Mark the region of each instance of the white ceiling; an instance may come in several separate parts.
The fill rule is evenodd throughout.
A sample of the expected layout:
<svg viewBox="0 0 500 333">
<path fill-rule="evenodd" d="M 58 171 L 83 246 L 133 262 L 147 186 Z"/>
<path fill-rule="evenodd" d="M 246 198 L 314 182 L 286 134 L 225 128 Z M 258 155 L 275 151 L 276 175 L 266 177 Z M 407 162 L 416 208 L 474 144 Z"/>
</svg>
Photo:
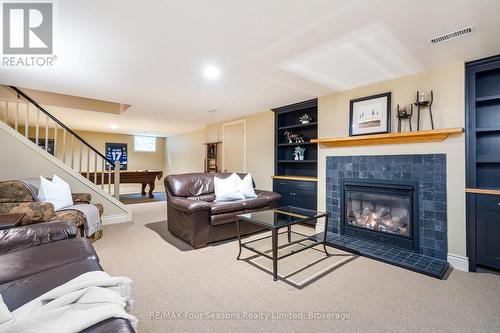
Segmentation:
<svg viewBox="0 0 500 333">
<path fill-rule="evenodd" d="M 201 128 L 210 123 L 227 120 L 337 91 L 413 73 L 445 63 L 472 60 L 500 53 L 500 0 L 377 0 L 227 0 L 197 1 L 65 0 L 55 2 L 54 53 L 58 56 L 53 68 L 7 68 L 0 65 L 0 83 L 121 103 L 132 104 L 131 108 L 119 115 L 49 107 L 52 111 L 71 127 L 86 130 L 169 135 Z M 432 37 L 471 25 L 475 25 L 475 32 L 468 36 L 432 46 L 428 40 Z M 202 67 L 208 64 L 220 65 L 222 75 L 221 80 L 210 82 L 201 77 Z M 110 123 L 118 124 L 118 130 L 109 130 Z M 216 114 L 207 112 L 218 108 Z"/>
</svg>

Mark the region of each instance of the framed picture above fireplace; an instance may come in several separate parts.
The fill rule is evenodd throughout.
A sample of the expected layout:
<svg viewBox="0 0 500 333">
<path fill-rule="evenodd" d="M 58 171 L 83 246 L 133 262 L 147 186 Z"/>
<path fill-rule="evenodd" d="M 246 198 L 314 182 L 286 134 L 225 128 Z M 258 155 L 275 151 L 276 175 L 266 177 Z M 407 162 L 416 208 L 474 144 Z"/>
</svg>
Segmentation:
<svg viewBox="0 0 500 333">
<path fill-rule="evenodd" d="M 349 129 L 349 136 L 389 133 L 391 128 L 391 93 L 388 92 L 371 96 L 350 100 Z"/>
</svg>

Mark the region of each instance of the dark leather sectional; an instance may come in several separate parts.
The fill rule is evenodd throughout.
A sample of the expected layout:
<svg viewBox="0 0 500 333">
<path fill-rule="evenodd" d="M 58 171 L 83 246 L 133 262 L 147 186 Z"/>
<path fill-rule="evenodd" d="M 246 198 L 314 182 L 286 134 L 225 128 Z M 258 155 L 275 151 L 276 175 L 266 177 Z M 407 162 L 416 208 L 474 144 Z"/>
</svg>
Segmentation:
<svg viewBox="0 0 500 333">
<path fill-rule="evenodd" d="M 58 286 L 65 283 L 82 274 L 91 271 L 102 270 L 97 255 L 88 239 L 77 237 L 78 231 L 75 223 L 70 221 L 55 221 L 20 227 L 0 231 L 0 293 L 9 310 L 13 311 L 28 302 Z M 85 332 L 119 332 L 124 333 L 135 332 L 127 320 L 116 318 L 110 318 L 82 331 Z"/>
<path fill-rule="evenodd" d="M 215 202 L 214 185 L 214 174 L 206 173 L 186 173 L 188 174 L 168 175 L 164 180 L 167 199 L 168 229 L 172 234 L 180 238 L 196 248 L 203 247 L 210 243 L 233 238 L 237 236 L 236 215 L 276 207 L 281 196 L 274 192 L 256 190 L 257 198 L 228 202 Z M 251 223 L 241 223 L 240 228 L 242 235 L 254 233 L 265 229 Z M 231 173 L 219 173 L 215 176 L 223 178 L 229 177 Z M 237 174 L 242 178 L 247 174 Z"/>
</svg>

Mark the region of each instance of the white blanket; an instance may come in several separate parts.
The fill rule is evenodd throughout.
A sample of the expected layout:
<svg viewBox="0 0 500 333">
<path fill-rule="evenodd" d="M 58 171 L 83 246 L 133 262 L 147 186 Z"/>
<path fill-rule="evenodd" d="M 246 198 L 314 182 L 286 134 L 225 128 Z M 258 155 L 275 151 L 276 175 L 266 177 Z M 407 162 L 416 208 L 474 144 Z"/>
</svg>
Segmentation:
<svg viewBox="0 0 500 333">
<path fill-rule="evenodd" d="M 102 229 L 102 225 L 100 220 L 99 211 L 97 207 L 91 204 L 78 204 L 70 206 L 60 209 L 60 211 L 69 210 L 76 210 L 81 212 L 85 217 L 85 221 L 84 225 L 85 229 L 85 236 L 88 237 L 92 235 L 97 231 Z"/>
<path fill-rule="evenodd" d="M 60 333 L 74 333 L 79 332 L 99 322 L 113 317 L 126 319 L 130 321 L 133 327 L 137 328 L 137 319 L 126 312 L 133 304 L 131 297 L 131 279 L 124 277 L 110 277 L 107 273 L 99 271 L 85 273 L 29 302 L 12 312 L 12 319 L 0 324 L 0 333 L 37 333 L 41 332 Z"/>
</svg>

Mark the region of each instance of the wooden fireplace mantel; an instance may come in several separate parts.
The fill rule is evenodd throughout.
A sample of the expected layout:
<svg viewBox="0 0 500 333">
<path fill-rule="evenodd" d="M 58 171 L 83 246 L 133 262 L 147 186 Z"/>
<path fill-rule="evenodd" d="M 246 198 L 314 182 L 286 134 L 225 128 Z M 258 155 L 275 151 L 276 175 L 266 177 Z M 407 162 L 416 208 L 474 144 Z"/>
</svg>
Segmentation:
<svg viewBox="0 0 500 333">
<path fill-rule="evenodd" d="M 439 142 L 444 140 L 449 136 L 455 134 L 460 134 L 464 132 L 463 128 L 457 127 L 459 128 L 451 128 L 432 130 L 418 131 L 414 132 L 394 133 L 370 135 L 366 135 L 349 137 L 342 137 L 319 139 L 313 139 L 311 142 L 320 144 L 329 147 L 339 147 L 354 146 L 373 145 L 396 144 L 410 143 Z"/>
</svg>

